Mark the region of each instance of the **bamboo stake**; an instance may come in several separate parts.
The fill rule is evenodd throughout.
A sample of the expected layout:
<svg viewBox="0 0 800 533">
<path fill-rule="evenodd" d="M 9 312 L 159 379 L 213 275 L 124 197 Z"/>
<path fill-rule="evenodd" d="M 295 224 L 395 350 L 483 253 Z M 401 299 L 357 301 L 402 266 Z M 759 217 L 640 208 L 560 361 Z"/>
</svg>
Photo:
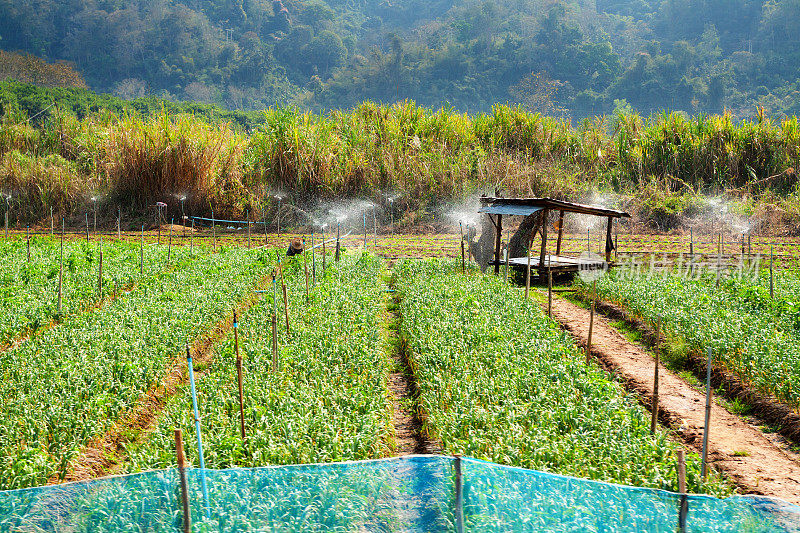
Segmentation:
<svg viewBox="0 0 800 533">
<path fill-rule="evenodd" d="M 50 236 L 53 237 L 54 229 L 53 209 L 54 208 L 50 207 L 50 219 L 51 223 L 50 228 Z"/>
<path fill-rule="evenodd" d="M 548 309 L 547 311 L 548 317 L 552 317 L 552 271 L 550 267 L 548 267 Z"/>
<path fill-rule="evenodd" d="M 212 208 L 211 212 L 212 216 L 212 231 L 213 249 L 213 253 L 216 253 L 216 241 L 215 224 L 214 213 Z"/>
<path fill-rule="evenodd" d="M 181 498 L 183 509 L 182 529 L 184 533 L 191 533 L 192 529 L 191 522 L 191 511 L 189 503 L 188 486 L 185 457 L 184 452 L 182 436 L 182 429 L 174 429 L 174 435 L 176 447 L 176 452 L 181 488 Z"/>
<path fill-rule="evenodd" d="M 121 240 L 121 207 L 118 206 L 117 228 L 118 236 L 118 240 Z"/>
<path fill-rule="evenodd" d="M 364 213 L 363 216 L 364 239 L 363 251 L 366 252 L 367 246 L 367 230 L 366 217 L 366 213 Z"/>
<path fill-rule="evenodd" d="M 707 372 L 705 414 L 705 419 L 703 436 L 702 455 L 701 469 L 703 481 L 707 480 L 708 468 L 707 462 L 708 454 L 708 447 L 709 429 L 711 409 L 711 374 L 712 352 L 710 347 L 708 348 L 707 363 Z"/>
<path fill-rule="evenodd" d="M 8 235 L 9 229 L 8 230 L 9 223 L 8 208 L 9 207 L 7 207 L 4 214 L 5 222 L 5 238 L 8 239 Z M 8 206 L 8 202 L 7 205 Z"/>
<path fill-rule="evenodd" d="M 337 234 L 336 238 L 335 255 L 334 259 L 337 264 L 340 259 L 340 223 L 337 222 Z"/>
<path fill-rule="evenodd" d="M 237 313 L 234 309 L 233 320 L 234 337 L 235 343 L 236 363 L 238 383 L 238 387 L 240 408 L 240 427 L 242 440 L 246 442 L 246 438 L 244 414 L 243 384 L 242 365 L 243 361 L 240 353 L 238 339 L 238 320 Z"/>
<path fill-rule="evenodd" d="M 378 249 L 377 240 L 377 223 L 376 212 L 376 208 L 373 204 L 373 217 L 374 241 L 374 248 L 377 254 L 377 247 Z"/>
<path fill-rule="evenodd" d="M 316 286 L 316 265 L 315 258 L 316 254 L 315 249 L 315 234 L 312 228 L 311 244 L 312 262 L 312 286 Z"/>
<path fill-rule="evenodd" d="M 685 453 L 683 449 L 676 450 L 678 475 L 678 486 L 681 497 L 680 499 L 679 516 L 678 533 L 685 533 L 686 529 L 686 521 L 688 513 L 688 499 L 686 495 L 686 478 L 685 457 Z"/>
<path fill-rule="evenodd" d="M 246 211 L 247 227 L 247 235 L 248 249 L 251 249 L 251 229 L 249 217 L 249 211 Z"/>
<path fill-rule="evenodd" d="M 590 311 L 590 317 L 588 333 L 586 351 L 586 364 L 588 365 L 590 362 L 592 341 L 593 327 L 594 318 L 595 312 L 596 290 L 596 279 L 592 286 L 592 295 Z"/>
<path fill-rule="evenodd" d="M 159 218 L 159 221 L 157 230 L 158 238 L 157 243 L 160 247 L 161 241 L 161 222 Z"/>
<path fill-rule="evenodd" d="M 304 262 L 305 284 L 305 289 L 306 303 L 310 302 L 309 301 L 309 282 L 308 261 L 308 257 L 306 248 L 306 244 L 305 237 L 303 237 L 303 254 Z"/>
<path fill-rule="evenodd" d="M 463 480 L 461 458 L 460 456 L 455 456 L 455 483 L 456 487 L 454 516 L 455 518 L 456 533 L 463 533 L 464 529 L 463 504 Z"/>
<path fill-rule="evenodd" d="M 288 309 L 288 298 L 286 285 L 282 282 L 282 288 L 284 304 L 285 317 L 287 334 L 291 333 L 290 332 L 289 316 Z"/>
<path fill-rule="evenodd" d="M 531 250 L 533 243 L 533 234 L 532 234 L 528 244 L 527 253 L 527 264 L 525 280 L 525 296 L 526 300 L 529 296 L 530 282 L 531 256 Z"/>
<path fill-rule="evenodd" d="M 86 233 L 87 243 L 91 242 L 90 241 L 89 232 L 88 211 L 85 215 L 86 227 Z"/>
<path fill-rule="evenodd" d="M 693 234 L 693 230 L 694 229 L 690 228 L 690 242 L 689 253 L 692 258 L 694 255 L 694 249 Z"/>
<path fill-rule="evenodd" d="M 773 267 L 774 257 L 774 246 L 771 246 L 770 255 L 770 298 L 774 301 L 774 271 Z"/>
<path fill-rule="evenodd" d="M 193 240 L 195 228 L 195 222 L 193 218 L 192 221 L 192 226 L 190 236 L 190 256 L 193 255 Z"/>
<path fill-rule="evenodd" d="M 170 263 L 171 259 L 172 236 L 172 232 L 174 219 L 171 219 L 170 229 L 169 234 L 168 255 L 167 259 L 167 263 Z"/>
<path fill-rule="evenodd" d="M 64 220 L 62 217 L 61 243 L 60 241 L 60 257 L 59 278 L 58 291 L 57 312 L 60 316 L 62 309 L 63 281 L 63 267 L 64 245 Z"/>
<path fill-rule="evenodd" d="M 325 232 L 325 228 L 323 225 L 322 230 L 322 263 L 323 275 L 324 275 L 326 268 L 326 251 Z"/>
<path fill-rule="evenodd" d="M 507 285 L 508 283 L 509 264 L 510 258 L 510 242 L 508 239 L 506 243 L 505 256 L 505 263 L 504 280 Z"/>
<path fill-rule="evenodd" d="M 278 354 L 277 331 L 277 317 L 274 312 L 271 317 L 272 335 L 272 354 L 273 352 L 272 371 L 277 373 L 278 367 Z"/>
<path fill-rule="evenodd" d="M 140 275 L 143 275 L 143 241 L 144 243 L 143 232 L 144 226 L 143 224 L 141 228 L 140 245 Z"/>
<path fill-rule="evenodd" d="M 102 295 L 102 282 L 103 260 L 103 238 L 101 234 L 100 239 L 99 264 L 98 277 L 98 295 Z"/>
<path fill-rule="evenodd" d="M 462 269 L 462 273 L 466 272 L 465 271 L 465 250 L 464 241 L 462 240 L 460 244 L 461 244 L 461 259 L 462 259 L 461 263 Z"/>
<path fill-rule="evenodd" d="M 27 256 L 27 262 L 29 263 L 31 262 L 30 241 L 30 234 L 29 227 L 30 226 L 26 225 L 26 236 Z"/>
<path fill-rule="evenodd" d="M 661 319 L 659 319 L 656 331 L 655 346 L 654 344 L 655 358 L 654 383 L 651 411 L 651 433 L 655 433 L 657 425 L 657 421 L 659 400 L 659 373 L 660 351 Z"/>
</svg>

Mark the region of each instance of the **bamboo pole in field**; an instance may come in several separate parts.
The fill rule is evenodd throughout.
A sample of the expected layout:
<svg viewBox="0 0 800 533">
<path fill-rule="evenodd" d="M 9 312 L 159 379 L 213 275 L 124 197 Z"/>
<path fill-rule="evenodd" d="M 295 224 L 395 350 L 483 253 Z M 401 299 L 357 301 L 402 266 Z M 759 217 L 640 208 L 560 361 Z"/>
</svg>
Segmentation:
<svg viewBox="0 0 800 533">
<path fill-rule="evenodd" d="M 174 431 L 174 436 L 176 447 L 176 452 L 179 475 L 181 487 L 181 498 L 183 511 L 182 526 L 183 533 L 191 533 L 192 529 L 191 522 L 191 511 L 189 503 L 188 485 L 186 469 L 186 464 L 181 429 L 176 428 Z"/>
<path fill-rule="evenodd" d="M 193 240 L 195 228 L 195 222 L 193 217 L 192 222 L 192 226 L 190 236 L 190 256 L 193 255 Z"/>
<path fill-rule="evenodd" d="M 769 267 L 770 275 L 770 298 L 774 300 L 774 269 L 773 265 L 774 259 L 774 246 L 771 245 L 770 254 L 770 269 Z"/>
<path fill-rule="evenodd" d="M 274 312 L 271 317 L 272 337 L 272 352 L 273 356 L 272 365 L 272 371 L 277 373 L 278 367 L 278 354 L 277 331 L 277 316 Z"/>
<path fill-rule="evenodd" d="M 282 288 L 284 304 L 285 319 L 286 325 L 287 334 L 291 333 L 290 332 L 289 316 L 288 309 L 288 300 L 287 289 L 285 284 L 282 280 Z"/>
<path fill-rule="evenodd" d="M 709 346 L 707 356 L 706 390 L 705 414 L 705 418 L 703 435 L 702 454 L 701 471 L 703 480 L 707 480 L 708 468 L 707 462 L 708 456 L 708 446 L 710 417 L 711 411 L 711 376 L 712 352 Z"/>
<path fill-rule="evenodd" d="M 57 308 L 57 312 L 60 316 L 62 309 L 63 283 L 63 267 L 64 245 L 64 220 L 62 217 L 62 224 L 60 244 L 60 259 L 59 274 L 58 293 Z"/>
<path fill-rule="evenodd" d="M 199 415 L 196 391 L 192 356 L 188 344 L 186 345 L 187 365 L 189 374 L 195 424 L 197 444 L 198 450 L 203 498 L 206 517 L 210 518 L 209 502 L 205 472 L 205 465 L 202 444 L 201 427 L 201 423 Z"/>
<path fill-rule="evenodd" d="M 315 256 L 316 258 L 315 245 L 315 234 L 312 227 L 311 243 L 312 263 L 312 286 L 316 286 L 316 263 Z"/>
<path fill-rule="evenodd" d="M 262 220 L 264 228 L 264 246 L 267 247 L 268 245 L 268 234 L 267 225 L 266 210 L 263 206 L 262 209 Z"/>
<path fill-rule="evenodd" d="M 88 212 L 85 214 L 86 230 L 86 235 L 87 243 L 91 242 L 90 241 L 89 231 Z"/>
<path fill-rule="evenodd" d="M 338 263 L 340 259 L 340 223 L 337 222 L 337 234 L 336 238 L 335 255 L 334 260 Z"/>
<path fill-rule="evenodd" d="M 655 360 L 654 381 L 652 402 L 651 411 L 651 433 L 654 434 L 657 426 L 657 421 L 659 405 L 659 373 L 660 351 L 661 319 L 659 319 L 657 326 L 654 348 L 655 354 Z"/>
<path fill-rule="evenodd" d="M 100 238 L 99 251 L 99 259 L 98 282 L 98 295 L 102 295 L 102 285 L 103 263 L 103 238 L 101 234 Z"/>
<path fill-rule="evenodd" d="M 377 240 L 377 224 L 376 211 L 376 207 L 377 206 L 373 205 L 373 218 L 374 240 L 374 248 L 377 254 L 377 247 L 378 249 Z"/>
<path fill-rule="evenodd" d="M 234 337 L 235 345 L 236 363 L 238 383 L 238 387 L 240 410 L 240 427 L 242 440 L 246 442 L 246 438 L 244 414 L 243 381 L 242 367 L 243 363 L 239 348 L 238 335 L 238 320 L 237 313 L 234 309 L 233 320 Z"/>
<path fill-rule="evenodd" d="M 27 258 L 27 262 L 30 263 L 31 261 L 30 240 L 30 234 L 29 227 L 30 226 L 26 225 L 26 236 Z"/>
<path fill-rule="evenodd" d="M 508 283 L 509 264 L 510 258 L 510 241 L 507 239 L 505 251 L 505 259 L 504 280 L 507 285 Z"/>
<path fill-rule="evenodd" d="M 460 242 L 461 246 L 461 259 L 462 259 L 461 263 L 462 269 L 462 273 L 466 272 L 465 271 L 465 249 L 464 242 L 463 240 Z"/>
<path fill-rule="evenodd" d="M 170 263 L 171 259 L 172 236 L 173 233 L 174 219 L 171 219 L 169 235 L 168 253 L 167 262 L 168 263 Z"/>
<path fill-rule="evenodd" d="M 547 311 L 548 317 L 552 317 L 552 270 L 548 265 L 548 307 Z"/>
<path fill-rule="evenodd" d="M 322 230 L 322 261 L 323 277 L 326 269 L 326 249 L 325 232 L 325 228 L 323 225 Z"/>
<path fill-rule="evenodd" d="M 685 533 L 686 529 L 686 521 L 688 513 L 688 499 L 686 493 L 686 476 L 685 453 L 683 449 L 676 449 L 678 478 L 678 488 L 680 495 L 678 533 Z"/>
<path fill-rule="evenodd" d="M 8 203 L 7 202 L 6 205 L 6 209 L 4 214 L 5 224 L 5 238 L 8 239 L 9 227 L 8 205 Z"/>
<path fill-rule="evenodd" d="M 251 249 L 251 226 L 249 218 L 249 211 L 246 211 L 247 227 L 247 235 L 248 249 Z"/>
<path fill-rule="evenodd" d="M 121 207 L 118 206 L 117 228 L 118 238 L 118 240 L 121 240 Z"/>
<path fill-rule="evenodd" d="M 367 246 L 367 228 L 366 217 L 366 213 L 364 213 L 363 216 L 364 239 L 363 251 L 366 252 Z"/>
<path fill-rule="evenodd" d="M 533 243 L 533 233 L 532 233 L 528 243 L 527 252 L 527 265 L 525 279 L 525 296 L 526 300 L 529 296 L 530 282 L 531 258 L 531 250 Z"/>
<path fill-rule="evenodd" d="M 586 351 L 586 364 L 588 365 L 590 361 L 591 354 L 592 340 L 594 317 L 595 313 L 596 291 L 596 281 L 597 280 L 593 281 L 590 314 L 589 327 L 588 331 Z"/>
<path fill-rule="evenodd" d="M 50 228 L 50 236 L 53 237 L 54 229 L 53 209 L 51 205 L 50 210 L 50 223 L 51 221 Z"/>
<path fill-rule="evenodd" d="M 144 226 L 143 224 L 141 228 L 140 241 L 140 275 L 143 275 L 143 247 L 144 239 L 143 234 Z"/>
<path fill-rule="evenodd" d="M 214 213 L 212 208 L 211 212 L 212 216 L 212 231 L 213 249 L 213 253 L 216 253 L 216 239 L 215 224 Z"/>
<path fill-rule="evenodd" d="M 305 235 L 303 238 L 303 253 L 304 263 L 305 285 L 305 289 L 306 303 L 310 302 L 309 301 L 309 280 L 308 261 L 308 257 L 306 247 Z"/>
<path fill-rule="evenodd" d="M 693 230 L 694 229 L 690 228 L 690 240 L 689 251 L 690 257 L 694 257 L 694 249 L 693 234 Z"/>
<path fill-rule="evenodd" d="M 158 240 L 157 238 L 157 243 L 160 247 L 161 241 L 161 227 L 160 218 L 159 221 L 157 230 Z"/>
</svg>

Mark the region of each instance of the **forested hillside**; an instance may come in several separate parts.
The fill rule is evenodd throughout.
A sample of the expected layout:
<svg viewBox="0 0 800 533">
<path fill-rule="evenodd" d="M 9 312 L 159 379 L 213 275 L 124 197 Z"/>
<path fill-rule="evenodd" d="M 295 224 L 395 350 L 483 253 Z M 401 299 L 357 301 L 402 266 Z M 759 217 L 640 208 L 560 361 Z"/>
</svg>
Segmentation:
<svg viewBox="0 0 800 533">
<path fill-rule="evenodd" d="M 427 107 L 451 106 L 462 111 L 484 111 L 497 102 L 520 103 L 535 111 L 575 118 L 607 113 L 627 105 L 645 115 L 666 110 L 694 113 L 731 110 L 735 117 L 753 116 L 758 105 L 774 116 L 800 112 L 800 34 L 794 30 L 800 23 L 800 0 L 349 0 L 71 0 L 0 1 L 0 49 L 26 52 L 50 61 L 69 60 L 92 89 L 127 98 L 148 96 L 216 103 L 232 109 L 257 109 L 272 105 L 294 103 L 314 109 L 351 108 L 367 98 L 386 103 L 410 98 Z"/>
</svg>

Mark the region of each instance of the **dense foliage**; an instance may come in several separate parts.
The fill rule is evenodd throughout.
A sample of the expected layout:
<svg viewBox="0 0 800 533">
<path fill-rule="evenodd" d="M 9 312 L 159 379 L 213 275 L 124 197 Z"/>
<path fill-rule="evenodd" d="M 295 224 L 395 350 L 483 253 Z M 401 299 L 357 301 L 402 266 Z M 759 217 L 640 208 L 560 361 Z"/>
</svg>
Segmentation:
<svg viewBox="0 0 800 533">
<path fill-rule="evenodd" d="M 781 273 L 775 301 L 769 298 L 769 275 L 764 273 L 754 279 L 740 277 L 720 280 L 721 289 L 717 287 L 715 274 L 687 278 L 684 272 L 661 275 L 632 275 L 619 268 L 597 282 L 597 291 L 601 297 L 618 304 L 652 324 L 662 321 L 664 330 L 703 358 L 710 348 L 714 365 L 735 373 L 751 388 L 795 407 L 800 406 L 800 298 L 800 281 L 790 273 Z"/>
<path fill-rule="evenodd" d="M 234 336 L 230 335 L 216 348 L 214 359 L 197 383 L 206 465 L 211 468 L 326 462 L 378 458 L 390 455 L 391 421 L 388 401 L 387 378 L 389 363 L 385 348 L 382 317 L 385 284 L 381 280 L 382 263 L 376 257 L 347 255 L 336 265 L 330 256 L 324 274 L 318 261 L 318 278 L 306 302 L 302 255 L 288 261 L 284 278 L 287 283 L 291 332 L 286 334 L 280 279 L 277 283 L 278 302 L 276 306 L 271 291 L 256 305 L 240 317 L 239 345 L 243 360 L 246 443 L 241 438 Z M 129 449 L 130 471 L 173 466 L 175 462 L 172 427 L 184 428 L 187 454 L 193 464 L 198 464 L 190 391 L 187 385 L 169 402 L 155 430 L 144 445 Z M 273 310 L 277 311 L 279 354 L 273 370 L 271 319 Z"/>
<path fill-rule="evenodd" d="M 83 207 L 91 196 L 104 195 L 101 207 L 115 211 L 118 204 L 143 209 L 161 200 L 177 207 L 176 196 L 187 195 L 187 206 L 194 214 L 215 212 L 230 217 L 272 210 L 268 218 L 274 219 L 274 194 L 279 191 L 305 210 L 326 199 L 363 196 L 382 206 L 385 222 L 390 221 L 386 196 L 394 196 L 395 220 L 411 223 L 432 218 L 443 203 L 461 200 L 477 192 L 492 193 L 499 188 L 512 195 L 540 195 L 617 206 L 638 214 L 641 221 L 666 229 L 681 225 L 684 220 L 717 209 L 705 196 L 729 192 L 738 215 L 772 218 L 772 230 L 800 219 L 800 200 L 795 169 L 800 166 L 800 129 L 796 118 L 776 122 L 761 114 L 756 119 L 736 122 L 728 114 L 687 118 L 679 114 L 661 115 L 645 120 L 634 114 L 616 116 L 613 133 L 606 119 L 588 120 L 575 127 L 565 121 L 527 112 L 519 107 L 496 106 L 488 113 L 466 115 L 448 109 L 430 110 L 407 101 L 390 107 L 365 102 L 352 111 L 319 115 L 292 108 L 269 109 L 256 117 L 241 114 L 215 115 L 213 109 L 172 108 L 155 111 L 149 101 L 124 102 L 71 89 L 39 89 L 11 82 L 0 82 L 0 101 L 7 109 L 0 123 L 0 190 L 12 194 L 11 223 L 38 220 L 52 207 L 67 213 Z M 46 111 L 29 123 L 24 117 Z M 88 113 L 109 103 L 109 110 Z M 50 97 L 59 102 L 49 110 Z"/>
<path fill-rule="evenodd" d="M 182 355 L 185 345 L 207 331 L 253 288 L 253 284 L 265 274 L 267 253 L 229 250 L 219 254 L 184 260 L 169 274 L 140 281 L 132 291 L 96 311 L 79 314 L 15 347 L 0 353 L 0 397 L 4 398 L 0 416 L 0 489 L 11 489 L 45 484 L 52 476 L 63 478 L 71 461 L 85 445 L 108 429 L 153 386 L 161 381 L 171 360 Z"/>
<path fill-rule="evenodd" d="M 407 340 L 410 364 L 420 389 L 419 406 L 425 417 L 425 428 L 431 436 L 440 440 L 447 453 L 460 454 L 499 463 L 598 480 L 676 490 L 673 444 L 665 431 L 650 435 L 649 415 L 599 368 L 585 364 L 583 356 L 557 324 L 546 317 L 536 302 L 526 299 L 498 277 L 456 272 L 452 262 L 408 262 L 399 265 L 397 286 L 401 300 L 402 331 Z M 687 480 L 692 491 L 725 490 L 718 486 L 704 484 L 699 474 L 699 462 L 695 456 L 688 464 Z"/>
<path fill-rule="evenodd" d="M 516 101 L 537 110 L 583 117 L 612 111 L 628 104 L 645 114 L 666 109 L 697 113 L 733 109 L 738 116 L 751 116 L 757 104 L 766 106 L 769 112 L 795 114 L 800 110 L 799 67 L 800 44 L 792 30 L 800 21 L 800 11 L 795 0 L 455 0 L 388 2 L 343 2 L 339 0 L 215 0 L 203 2 L 104 0 L 18 2 L 0 1 L 0 45 L 7 50 L 20 50 L 51 60 L 71 60 L 92 88 L 130 98 L 153 95 L 174 99 L 214 102 L 232 109 L 254 109 L 294 102 L 318 108 L 351 107 L 367 98 L 387 103 L 410 98 L 428 106 L 452 105 L 463 111 L 486 111 L 496 102 Z"/>
</svg>

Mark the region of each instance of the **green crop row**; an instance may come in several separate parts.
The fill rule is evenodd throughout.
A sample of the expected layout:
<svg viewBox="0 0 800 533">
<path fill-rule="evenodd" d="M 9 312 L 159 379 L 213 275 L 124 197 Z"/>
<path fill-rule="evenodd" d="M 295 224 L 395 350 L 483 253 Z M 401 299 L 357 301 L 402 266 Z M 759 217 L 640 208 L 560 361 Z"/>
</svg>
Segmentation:
<svg viewBox="0 0 800 533">
<path fill-rule="evenodd" d="M 619 305 L 652 324 L 662 321 L 664 331 L 680 340 L 687 348 L 704 356 L 710 348 L 714 365 L 735 373 L 753 389 L 776 398 L 794 407 L 800 406 L 800 304 L 800 280 L 786 273 L 782 273 L 775 300 L 769 298 L 769 273 L 762 273 L 755 279 L 723 279 L 717 288 L 715 276 L 689 279 L 676 273 L 652 276 L 632 276 L 616 269 L 598 281 L 597 290 L 600 297 Z"/>
<path fill-rule="evenodd" d="M 675 447 L 664 430 L 650 435 L 650 415 L 616 383 L 594 365 L 585 365 L 584 357 L 560 328 L 543 314 L 539 306 L 497 278 L 473 272 L 459 273 L 450 262 L 408 262 L 397 265 L 397 287 L 401 300 L 402 331 L 408 346 L 410 363 L 420 389 L 419 405 L 428 434 L 440 441 L 446 453 L 461 454 L 498 463 L 597 480 L 675 490 L 677 486 Z M 687 464 L 687 483 L 691 492 L 725 493 L 730 490 L 718 480 L 702 483 L 699 460 L 693 455 Z"/>
<path fill-rule="evenodd" d="M 3 400 L 0 410 L 0 488 L 9 489 L 43 484 L 53 476 L 64 477 L 71 461 L 86 444 L 106 431 L 153 386 L 160 382 L 172 359 L 183 354 L 184 345 L 210 330 L 211 325 L 223 318 L 236 303 L 249 294 L 255 282 L 266 274 L 267 253 L 233 249 L 194 260 L 183 259 L 170 274 L 144 279 L 134 288 L 98 311 L 75 315 L 59 325 L 0 355 L 0 396 Z"/>
<path fill-rule="evenodd" d="M 58 295 L 60 260 L 60 242 L 46 237 L 32 237 L 29 262 L 26 243 L 23 239 L 0 242 L 0 343 L 7 343 L 22 334 L 33 332 L 58 318 Z M 103 261 L 102 286 L 98 288 L 100 241 L 89 243 L 80 240 L 64 242 L 64 250 L 61 317 L 78 312 L 140 279 L 140 252 L 139 243 L 107 241 L 103 244 Z M 142 255 L 142 274 L 147 278 L 183 260 L 190 252 L 185 248 L 173 248 L 168 258 L 168 248 L 146 246 Z"/>
<path fill-rule="evenodd" d="M 392 427 L 388 401 L 387 376 L 389 364 L 382 327 L 382 314 L 385 285 L 381 280 L 382 263 L 376 258 L 368 255 L 346 255 L 338 265 L 329 260 L 327 272 L 311 285 L 309 301 L 305 301 L 305 278 L 301 263 L 296 257 L 285 262 L 291 333 L 286 334 L 283 302 L 280 281 L 276 286 L 278 298 L 276 306 L 271 291 L 240 317 L 239 345 L 243 363 L 244 410 L 247 441 L 241 439 L 236 360 L 232 333 L 220 344 L 209 367 L 198 375 L 197 388 L 206 466 L 211 468 L 342 461 L 383 457 L 389 454 Z M 197 466 L 198 460 L 191 397 L 188 384 L 170 401 L 148 441 L 128 449 L 130 471 L 174 466 L 176 462 L 172 427 L 183 428 L 188 459 Z M 273 309 L 277 310 L 279 351 L 277 371 L 273 371 L 271 320 Z"/>
</svg>

